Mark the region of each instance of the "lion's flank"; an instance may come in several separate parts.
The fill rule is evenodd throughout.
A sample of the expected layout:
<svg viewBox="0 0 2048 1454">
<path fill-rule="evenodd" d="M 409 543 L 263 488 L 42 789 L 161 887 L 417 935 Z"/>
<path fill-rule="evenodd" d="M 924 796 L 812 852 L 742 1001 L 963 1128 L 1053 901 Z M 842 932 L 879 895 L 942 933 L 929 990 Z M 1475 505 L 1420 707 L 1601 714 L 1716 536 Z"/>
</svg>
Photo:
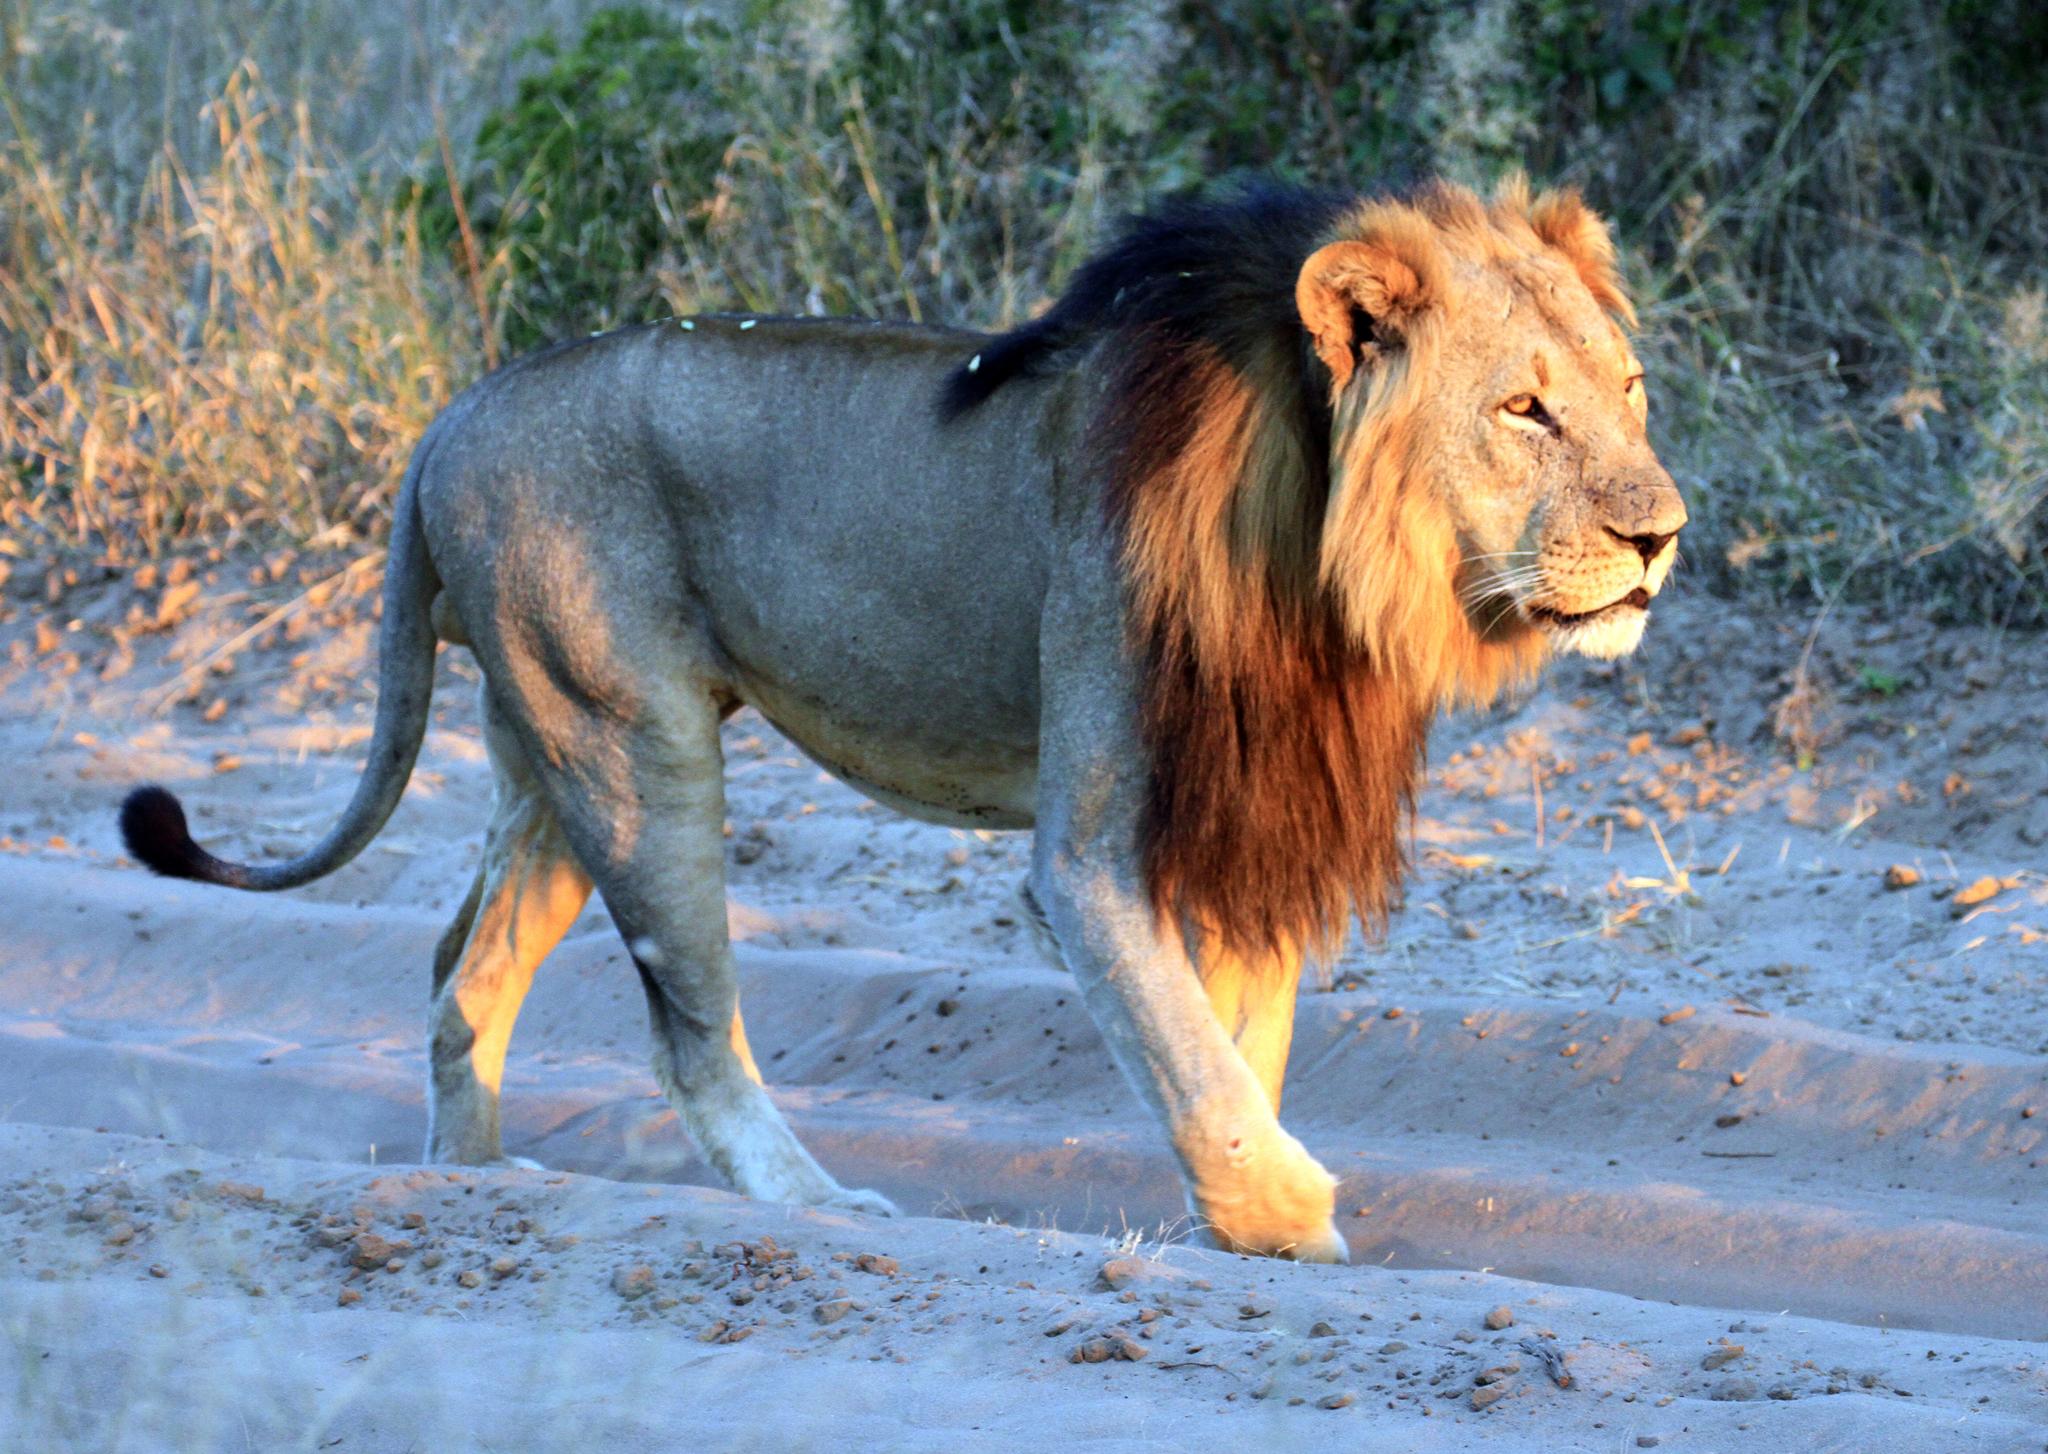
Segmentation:
<svg viewBox="0 0 2048 1454">
<path fill-rule="evenodd" d="M 1603 227 L 1567 193 L 1531 197 L 1515 178 L 1489 203 L 1440 183 L 1400 200 L 1361 200 L 1261 184 L 1210 201 L 1180 200 L 1133 222 L 1042 319 L 990 342 L 948 381 L 946 412 L 969 410 L 1008 380 L 1085 360 L 1107 372 L 1105 400 L 1090 437 L 1104 474 L 1104 518 L 1121 543 L 1151 780 L 1140 841 L 1147 884 L 1158 910 L 1221 951 L 1250 958 L 1339 951 L 1354 915 L 1378 930 L 1398 889 L 1429 718 L 1444 700 L 1485 700 L 1541 658 L 1532 637 L 1481 641 L 1456 601 L 1457 545 L 1442 505 L 1412 483 L 1412 419 L 1427 406 L 1437 340 L 1429 308 L 1465 264 L 1506 265 L 1523 253 L 1563 254 L 1604 304 L 1625 313 Z"/>
</svg>

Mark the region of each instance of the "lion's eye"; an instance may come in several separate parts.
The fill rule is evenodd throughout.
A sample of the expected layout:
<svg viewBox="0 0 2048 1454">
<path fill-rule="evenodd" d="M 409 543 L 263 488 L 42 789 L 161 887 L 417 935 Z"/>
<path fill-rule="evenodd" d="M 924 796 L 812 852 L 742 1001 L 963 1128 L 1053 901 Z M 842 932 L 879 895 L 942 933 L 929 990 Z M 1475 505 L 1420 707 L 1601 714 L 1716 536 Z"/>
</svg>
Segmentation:
<svg viewBox="0 0 2048 1454">
<path fill-rule="evenodd" d="M 1518 420 L 1547 429 L 1555 429 L 1554 421 L 1540 399 L 1532 393 L 1512 396 L 1501 404 L 1501 409 Z"/>
<path fill-rule="evenodd" d="M 1639 373 L 1628 378 L 1624 384 L 1624 392 L 1632 396 L 1641 393 L 1644 387 L 1644 376 Z"/>
</svg>

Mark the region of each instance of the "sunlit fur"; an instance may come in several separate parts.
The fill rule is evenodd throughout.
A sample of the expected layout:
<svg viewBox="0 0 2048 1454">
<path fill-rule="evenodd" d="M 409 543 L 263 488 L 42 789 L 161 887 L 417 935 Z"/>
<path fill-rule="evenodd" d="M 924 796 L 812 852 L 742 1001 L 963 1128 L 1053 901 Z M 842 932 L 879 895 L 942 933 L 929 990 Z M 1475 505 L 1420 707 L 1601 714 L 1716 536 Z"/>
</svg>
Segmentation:
<svg viewBox="0 0 2048 1454">
<path fill-rule="evenodd" d="M 1123 544 L 1133 648 L 1143 659 L 1141 718 L 1153 779 L 1141 846 L 1148 886 L 1159 909 L 1236 956 L 1272 962 L 1339 949 L 1354 914 L 1378 928 L 1398 887 L 1428 721 L 1441 704 L 1482 703 L 1535 672 L 1554 642 L 1513 609 L 1476 623 L 1458 599 L 1469 579 L 1452 515 L 1417 456 L 1417 423 L 1434 404 L 1441 301 L 1471 266 L 1575 276 L 1609 314 L 1630 317 L 1604 226 L 1571 192 L 1532 194 L 1517 176 L 1488 201 L 1441 183 L 1399 199 L 1363 201 L 1255 188 L 1218 203 L 1177 202 L 1135 223 L 1113 249 L 1087 266 L 1048 315 L 985 348 L 976 371 L 954 376 L 946 409 L 967 410 L 1010 377 L 1041 371 L 1064 352 L 1090 346 L 1111 371 L 1095 434 L 1108 479 L 1104 511 Z M 1591 638 L 1642 625 L 1634 620 L 1573 628 Z M 1334 271 L 1328 281 L 1310 275 L 1320 258 Z"/>
<path fill-rule="evenodd" d="M 1397 348 L 1374 349 L 1357 375 L 1336 392 L 1332 444 L 1334 480 L 1319 551 L 1319 577 L 1357 642 L 1404 681 L 1423 705 L 1489 702 L 1504 686 L 1533 674 L 1551 646 L 1608 655 L 1631 649 L 1643 623 L 1635 617 L 1628 644 L 1615 650 L 1607 640 L 1621 623 L 1595 623 L 1549 641 L 1501 620 L 1484 639 L 1467 611 L 1447 608 L 1463 583 L 1461 549 L 1446 502 L 1427 487 L 1427 473 L 1417 455 L 1416 422 L 1435 402 L 1442 313 L 1422 305 L 1457 288 L 1460 264 L 1509 270 L 1550 253 L 1561 255 L 1603 308 L 1632 321 L 1605 226 L 1571 191 L 1532 195 L 1519 174 L 1504 183 L 1489 206 L 1465 188 L 1440 183 L 1400 201 L 1369 201 L 1338 223 L 1336 235 L 1386 253 L 1402 264 L 1414 282 Z M 1247 474 L 1244 488 L 1299 488 L 1285 479 L 1263 482 Z"/>
</svg>

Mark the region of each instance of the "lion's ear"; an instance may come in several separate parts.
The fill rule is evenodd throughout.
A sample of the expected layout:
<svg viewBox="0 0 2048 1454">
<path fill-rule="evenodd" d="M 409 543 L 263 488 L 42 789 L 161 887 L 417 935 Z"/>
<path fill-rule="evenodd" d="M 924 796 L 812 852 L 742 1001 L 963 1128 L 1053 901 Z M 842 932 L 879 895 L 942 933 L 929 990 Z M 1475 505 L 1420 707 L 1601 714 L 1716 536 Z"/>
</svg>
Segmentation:
<svg viewBox="0 0 2048 1454">
<path fill-rule="evenodd" d="M 1340 391 L 1349 383 L 1363 348 L 1382 338 L 1397 338 L 1426 303 L 1423 285 L 1415 269 L 1387 249 L 1359 241 L 1341 241 L 1324 246 L 1309 257 L 1297 278 L 1296 306 L 1317 354 L 1332 374 L 1333 390 Z"/>
<path fill-rule="evenodd" d="M 1621 284 L 1616 264 L 1616 251 L 1605 221 L 1585 204 L 1575 189 L 1544 192 L 1528 204 L 1528 223 L 1539 239 L 1546 245 L 1570 260 L 1583 283 L 1603 308 L 1633 325 L 1636 320 L 1634 309 Z"/>
</svg>

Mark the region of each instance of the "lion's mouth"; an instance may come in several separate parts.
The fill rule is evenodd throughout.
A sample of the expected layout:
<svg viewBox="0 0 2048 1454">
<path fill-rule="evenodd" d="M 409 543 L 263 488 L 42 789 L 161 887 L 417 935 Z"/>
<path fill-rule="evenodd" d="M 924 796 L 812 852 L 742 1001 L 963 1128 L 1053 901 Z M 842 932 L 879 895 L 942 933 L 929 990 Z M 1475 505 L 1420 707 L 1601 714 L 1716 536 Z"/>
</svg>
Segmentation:
<svg viewBox="0 0 2048 1454">
<path fill-rule="evenodd" d="M 1561 629 L 1585 625 L 1625 610 L 1647 610 L 1651 600 L 1650 592 L 1644 586 L 1638 586 L 1619 599 L 1589 611 L 1576 613 L 1561 612 L 1547 607 L 1530 605 L 1525 607 L 1529 616 L 1538 623 L 1552 628 Z"/>
</svg>

